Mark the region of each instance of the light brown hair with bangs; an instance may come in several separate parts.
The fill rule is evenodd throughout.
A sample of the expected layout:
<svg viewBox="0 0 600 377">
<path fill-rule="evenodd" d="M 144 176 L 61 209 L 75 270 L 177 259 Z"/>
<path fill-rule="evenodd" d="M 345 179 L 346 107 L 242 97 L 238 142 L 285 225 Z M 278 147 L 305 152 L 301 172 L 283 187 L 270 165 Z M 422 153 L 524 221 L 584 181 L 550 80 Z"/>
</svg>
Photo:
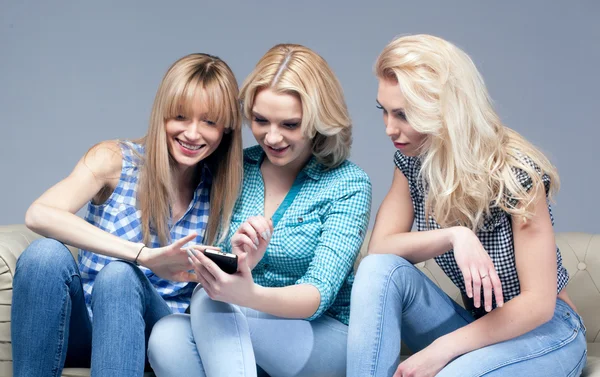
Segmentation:
<svg viewBox="0 0 600 377">
<path fill-rule="evenodd" d="M 234 205 L 238 195 L 242 179 L 242 164 L 241 113 L 238 101 L 238 87 L 234 74 L 225 62 L 218 58 L 210 55 L 197 53 L 188 55 L 175 62 L 166 73 L 158 89 L 152 109 L 148 133 L 142 140 L 145 147 L 145 154 L 138 187 L 138 201 L 141 214 L 142 229 L 145 244 L 149 242 L 151 229 L 158 235 L 161 245 L 166 245 L 171 241 L 168 221 L 174 197 L 172 176 L 171 172 L 174 162 L 168 151 L 165 125 L 166 121 L 177 116 L 191 113 L 192 100 L 199 92 L 206 109 L 210 112 L 206 116 L 212 121 L 224 125 L 225 132 L 217 149 L 202 162 L 209 166 L 212 177 L 209 217 L 203 243 L 212 244 L 216 243 L 221 230 L 228 230 Z"/>
</svg>

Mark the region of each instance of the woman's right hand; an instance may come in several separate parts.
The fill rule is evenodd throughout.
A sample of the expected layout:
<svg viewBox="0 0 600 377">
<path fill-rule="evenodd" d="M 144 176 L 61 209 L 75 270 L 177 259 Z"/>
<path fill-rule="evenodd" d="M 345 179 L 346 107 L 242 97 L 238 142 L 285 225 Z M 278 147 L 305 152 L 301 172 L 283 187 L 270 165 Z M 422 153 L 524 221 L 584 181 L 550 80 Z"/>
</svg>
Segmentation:
<svg viewBox="0 0 600 377">
<path fill-rule="evenodd" d="M 253 270 L 263 257 L 270 240 L 273 233 L 273 225 L 271 221 L 262 216 L 255 216 L 247 219 L 238 229 L 231 239 L 231 243 L 232 253 L 237 255 L 246 254 L 249 268 Z"/>
<path fill-rule="evenodd" d="M 192 233 L 166 246 L 157 248 L 144 248 L 139 255 L 138 260 L 139 264 L 151 270 L 158 276 L 167 280 L 183 282 L 197 281 L 195 274 L 190 272 L 193 267 L 189 261 L 187 251 L 182 249 L 184 245 L 198 237 L 196 233 Z"/>
<path fill-rule="evenodd" d="M 466 292 L 468 297 L 473 299 L 473 303 L 476 308 L 481 307 L 481 289 L 483 286 L 483 291 L 485 310 L 488 312 L 492 310 L 492 294 L 495 295 L 496 303 L 499 308 L 503 305 L 503 297 L 501 283 L 493 263 L 489 255 L 474 232 L 470 229 L 465 227 L 454 227 L 453 230 L 453 237 L 452 242 L 455 260 L 462 273 L 464 279 Z"/>
</svg>

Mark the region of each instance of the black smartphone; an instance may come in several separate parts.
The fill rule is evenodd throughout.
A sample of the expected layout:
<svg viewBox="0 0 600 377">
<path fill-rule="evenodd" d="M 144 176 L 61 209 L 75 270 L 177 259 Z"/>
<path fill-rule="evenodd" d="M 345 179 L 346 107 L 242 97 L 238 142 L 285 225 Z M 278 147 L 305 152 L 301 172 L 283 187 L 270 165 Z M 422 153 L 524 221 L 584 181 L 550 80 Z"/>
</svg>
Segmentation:
<svg viewBox="0 0 600 377">
<path fill-rule="evenodd" d="M 203 254 L 217 264 L 221 270 L 229 274 L 234 274 L 237 270 L 238 264 L 237 255 L 216 250 L 206 249 Z"/>
</svg>

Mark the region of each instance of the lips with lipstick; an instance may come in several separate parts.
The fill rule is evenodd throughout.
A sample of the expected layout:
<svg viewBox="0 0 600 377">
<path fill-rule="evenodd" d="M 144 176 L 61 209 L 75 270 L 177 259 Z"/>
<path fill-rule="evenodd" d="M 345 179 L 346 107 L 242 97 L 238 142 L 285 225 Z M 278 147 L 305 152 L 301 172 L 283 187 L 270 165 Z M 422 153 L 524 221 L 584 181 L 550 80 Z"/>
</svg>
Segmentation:
<svg viewBox="0 0 600 377">
<path fill-rule="evenodd" d="M 190 156 L 194 156 L 198 154 L 200 150 L 201 150 L 207 145 L 205 144 L 192 144 L 188 143 L 176 138 L 175 140 L 176 140 L 180 147 L 180 151 L 184 154 Z"/>
<path fill-rule="evenodd" d="M 206 145 L 202 144 L 198 145 L 190 144 L 186 143 L 178 139 L 176 139 L 178 143 L 182 146 L 187 149 L 194 150 L 198 150 L 204 146 Z"/>
<path fill-rule="evenodd" d="M 281 154 L 286 151 L 289 147 L 289 144 L 288 146 L 280 148 L 276 148 L 269 146 L 267 146 L 267 148 L 271 153 L 276 154 Z"/>
</svg>

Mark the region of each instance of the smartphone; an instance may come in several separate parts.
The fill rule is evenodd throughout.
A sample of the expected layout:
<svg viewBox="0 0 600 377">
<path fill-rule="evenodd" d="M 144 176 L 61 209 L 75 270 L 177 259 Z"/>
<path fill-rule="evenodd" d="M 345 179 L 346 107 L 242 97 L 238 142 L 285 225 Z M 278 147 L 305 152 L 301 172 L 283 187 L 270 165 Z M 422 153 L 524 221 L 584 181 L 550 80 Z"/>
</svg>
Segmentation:
<svg viewBox="0 0 600 377">
<path fill-rule="evenodd" d="M 237 271 L 238 263 L 237 259 L 237 255 L 216 250 L 206 249 L 203 254 L 217 264 L 221 270 L 229 274 L 233 274 Z"/>
</svg>

